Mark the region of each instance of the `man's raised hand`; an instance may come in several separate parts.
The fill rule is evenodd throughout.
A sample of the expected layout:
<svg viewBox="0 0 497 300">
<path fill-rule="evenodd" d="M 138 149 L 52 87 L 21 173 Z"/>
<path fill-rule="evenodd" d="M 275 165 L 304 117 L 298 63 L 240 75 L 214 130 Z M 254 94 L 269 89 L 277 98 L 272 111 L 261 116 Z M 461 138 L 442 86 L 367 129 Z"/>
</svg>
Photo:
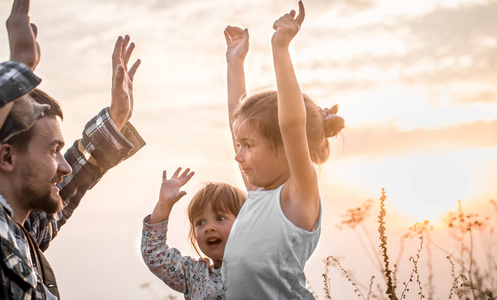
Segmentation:
<svg viewBox="0 0 497 300">
<path fill-rule="evenodd" d="M 128 62 L 135 47 L 135 43 L 130 43 L 130 38 L 127 34 L 124 38 L 120 36 L 117 40 L 115 46 L 112 56 L 112 65 L 113 69 L 112 84 L 112 99 L 109 112 L 112 119 L 119 130 L 121 130 L 131 117 L 133 112 L 134 101 L 133 96 L 133 82 L 134 76 L 142 60 L 138 59 L 128 70 Z"/>
<path fill-rule="evenodd" d="M 37 29 L 36 25 L 30 22 L 29 12 L 30 0 L 14 0 L 11 13 L 6 22 L 9 40 L 10 50 L 10 60 L 21 62 L 33 70 L 35 69 L 39 62 L 41 53 L 39 44 L 36 40 L 37 34 Z"/>
</svg>

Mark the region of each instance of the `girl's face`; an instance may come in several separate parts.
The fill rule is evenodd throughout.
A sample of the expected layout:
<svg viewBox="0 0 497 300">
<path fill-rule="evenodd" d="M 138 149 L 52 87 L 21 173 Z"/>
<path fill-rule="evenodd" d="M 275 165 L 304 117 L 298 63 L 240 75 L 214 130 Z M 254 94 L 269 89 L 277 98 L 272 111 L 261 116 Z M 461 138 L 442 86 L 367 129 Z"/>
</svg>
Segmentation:
<svg viewBox="0 0 497 300">
<path fill-rule="evenodd" d="M 236 152 L 235 159 L 238 163 L 241 171 L 252 185 L 263 188 L 265 190 L 270 190 L 275 189 L 288 180 L 290 174 L 287 160 L 283 149 L 273 150 L 269 141 L 258 132 L 250 127 L 244 120 L 236 119 L 233 123 L 233 131 L 236 143 Z"/>
<path fill-rule="evenodd" d="M 194 219 L 194 231 L 197 244 L 200 249 L 205 255 L 213 260 L 215 269 L 221 267 L 225 246 L 229 236 L 231 228 L 236 217 L 234 214 L 222 211 L 214 211 L 211 205 L 208 205 L 201 214 Z"/>
</svg>

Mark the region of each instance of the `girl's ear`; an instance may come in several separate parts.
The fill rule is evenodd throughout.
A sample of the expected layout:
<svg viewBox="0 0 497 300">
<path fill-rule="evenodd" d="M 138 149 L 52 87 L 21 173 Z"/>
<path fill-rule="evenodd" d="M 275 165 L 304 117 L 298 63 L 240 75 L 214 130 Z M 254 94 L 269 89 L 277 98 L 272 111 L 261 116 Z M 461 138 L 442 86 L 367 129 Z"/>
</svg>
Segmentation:
<svg viewBox="0 0 497 300">
<path fill-rule="evenodd" d="M 14 150 L 12 146 L 8 144 L 4 143 L 0 145 L 0 170 L 7 173 L 12 171 L 14 168 Z"/>
</svg>

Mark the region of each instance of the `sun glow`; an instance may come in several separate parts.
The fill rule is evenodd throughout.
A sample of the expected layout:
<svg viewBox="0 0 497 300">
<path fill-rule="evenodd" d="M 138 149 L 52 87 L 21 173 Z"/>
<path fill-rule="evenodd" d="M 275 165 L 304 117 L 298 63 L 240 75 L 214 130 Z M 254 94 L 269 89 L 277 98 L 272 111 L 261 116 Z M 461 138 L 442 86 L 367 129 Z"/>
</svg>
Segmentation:
<svg viewBox="0 0 497 300">
<path fill-rule="evenodd" d="M 339 185 L 353 182 L 371 195 L 379 194 L 382 187 L 386 189 L 388 198 L 387 205 L 411 218 L 413 223 L 427 219 L 435 223 L 440 221 L 443 216 L 456 208 L 458 199 L 467 202 L 478 200 L 483 196 L 482 191 L 487 190 L 492 184 L 491 177 L 487 176 L 494 166 L 490 163 L 497 154 L 497 148 L 485 148 L 483 149 L 471 149 L 462 151 L 425 153 L 406 156 L 384 157 L 375 159 L 357 158 L 346 159 L 342 162 L 333 163 L 333 168 L 323 167 L 323 176 L 332 180 L 337 180 Z"/>
</svg>

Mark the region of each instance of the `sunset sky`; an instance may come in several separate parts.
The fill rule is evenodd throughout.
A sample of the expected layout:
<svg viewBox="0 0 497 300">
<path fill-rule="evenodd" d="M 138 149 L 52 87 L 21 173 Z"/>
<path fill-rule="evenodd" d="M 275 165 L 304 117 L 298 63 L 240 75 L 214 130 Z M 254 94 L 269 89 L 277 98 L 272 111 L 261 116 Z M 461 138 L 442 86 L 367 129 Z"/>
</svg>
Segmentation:
<svg viewBox="0 0 497 300">
<path fill-rule="evenodd" d="M 333 141 L 331 157 L 319 170 L 323 212 L 323 228 L 318 248 L 306 265 L 306 273 L 312 287 L 319 295 L 323 294 L 324 259 L 330 255 L 343 258 L 343 266 L 368 279 L 375 271 L 351 231 L 339 230 L 336 226 L 347 209 L 361 205 L 366 199 L 379 199 L 383 187 L 387 193 L 389 242 L 394 256 L 401 236 L 414 223 L 429 219 L 450 245 L 442 220 L 449 211 L 456 211 L 458 198 L 465 209 L 497 216 L 487 201 L 497 197 L 497 0 L 307 0 L 304 24 L 291 46 L 292 57 L 301 88 L 323 107 L 338 104 L 347 125 L 342 135 Z M 184 189 L 189 193 L 174 208 L 170 223 L 169 244 L 192 256 L 197 256 L 187 241 L 186 205 L 203 181 L 224 181 L 243 186 L 234 158 L 227 121 L 225 43 L 222 30 L 228 25 L 247 27 L 250 33 L 250 50 L 245 63 L 248 89 L 275 85 L 270 44 L 273 21 L 291 9 L 297 9 L 297 0 L 139 0 L 87 0 L 71 1 L 57 0 L 31 1 L 31 20 L 38 25 L 42 59 L 36 71 L 43 81 L 40 87 L 60 101 L 65 114 L 63 129 L 67 144 L 79 137 L 85 123 L 110 101 L 111 55 L 116 38 L 127 33 L 137 45 L 132 59 L 140 58 L 142 63 L 135 77 L 135 110 L 131 120 L 148 144 L 140 152 L 108 173 L 85 197 L 81 205 L 48 250 L 47 255 L 55 271 L 63 299 L 162 299 L 169 294 L 179 296 L 148 271 L 140 257 L 141 219 L 151 212 L 156 202 L 163 168 L 171 172 L 179 166 L 192 168 L 196 174 Z M 450 267 L 446 259 L 439 259 L 436 266 L 440 298 L 447 298 L 450 287 Z M 331 278 L 332 294 L 336 299 L 354 298 L 353 289 L 336 271 Z M 5 26 L 0 32 L 0 55 L 3 61 L 10 57 Z M 0 2 L 0 18 L 6 21 L 13 1 L 4 0 Z M 370 231 L 377 245 L 377 205 L 372 213 Z M 415 255 L 416 243 L 407 255 Z"/>
</svg>

